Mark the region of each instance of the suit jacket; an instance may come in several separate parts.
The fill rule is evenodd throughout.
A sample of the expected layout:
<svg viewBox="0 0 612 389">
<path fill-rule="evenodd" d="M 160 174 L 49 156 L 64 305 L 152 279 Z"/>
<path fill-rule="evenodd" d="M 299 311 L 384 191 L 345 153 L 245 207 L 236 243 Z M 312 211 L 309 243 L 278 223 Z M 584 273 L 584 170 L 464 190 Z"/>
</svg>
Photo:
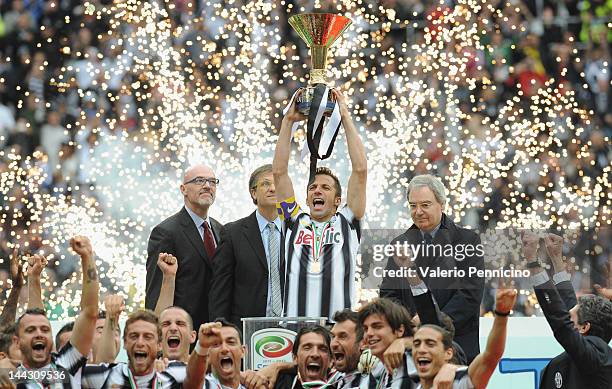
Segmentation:
<svg viewBox="0 0 612 389">
<path fill-rule="evenodd" d="M 241 318 L 248 317 L 266 317 L 266 311 L 268 295 L 269 269 L 264 247 L 255 212 L 226 226 L 225 237 L 215 256 L 215 266 L 213 273 L 211 292 L 209 296 L 210 318 L 212 320 L 219 317 L 223 317 L 242 328 Z M 281 289 L 284 283 L 284 245 L 281 244 L 280 258 L 281 262 L 280 271 Z"/>
<path fill-rule="evenodd" d="M 537 299 L 552 330 L 556 339 L 565 351 L 553 359 L 546 367 L 542 373 L 540 388 L 545 389 L 576 389 L 580 388 L 599 389 L 606 389 L 612 387 L 612 348 L 602 339 L 596 336 L 583 336 L 575 330 L 566 306 L 567 302 L 562 300 L 560 295 L 550 279 L 544 284 L 534 287 Z"/>
<path fill-rule="evenodd" d="M 184 206 L 179 212 L 163 221 L 152 230 L 148 244 L 145 306 L 149 309 L 154 309 L 159 296 L 163 275 L 157 264 L 159 253 L 164 252 L 174 255 L 178 261 L 178 268 L 175 287 L 174 304 L 186 310 L 192 317 L 196 332 L 200 325 L 208 321 L 209 316 L 208 305 L 208 298 L 213 266 L 212 258 L 209 258 L 205 250 L 203 241 L 196 226 Z M 224 228 L 218 221 L 210 218 L 213 233 L 218 247 L 223 240 Z"/>
<path fill-rule="evenodd" d="M 460 261 L 454 258 L 441 256 L 433 258 L 427 258 L 420 255 L 416 260 L 416 265 L 422 268 L 460 269 L 465 271 L 466 277 L 458 279 L 424 277 L 423 280 L 433 295 L 441 310 L 452 318 L 455 328 L 455 340 L 465 351 L 469 363 L 480 353 L 479 342 L 479 326 L 480 306 L 484 291 L 484 279 L 480 277 L 467 277 L 470 267 L 484 269 L 484 257 L 475 254 L 467 257 Z M 478 235 L 474 232 L 458 226 L 447 216 L 443 214 L 440 227 L 433 239 L 433 244 L 445 247 L 448 243 L 454 247 L 461 245 L 471 245 L 475 247 L 481 243 Z M 416 309 L 408 281 L 403 278 L 394 278 L 388 277 L 383 280 L 380 289 L 380 296 L 391 298 L 402 304 L 414 315 Z M 422 234 L 414 224 L 411 228 L 393 240 L 391 245 L 398 241 L 418 244 L 422 243 Z M 387 269 L 399 269 L 392 257 L 387 260 Z"/>
</svg>

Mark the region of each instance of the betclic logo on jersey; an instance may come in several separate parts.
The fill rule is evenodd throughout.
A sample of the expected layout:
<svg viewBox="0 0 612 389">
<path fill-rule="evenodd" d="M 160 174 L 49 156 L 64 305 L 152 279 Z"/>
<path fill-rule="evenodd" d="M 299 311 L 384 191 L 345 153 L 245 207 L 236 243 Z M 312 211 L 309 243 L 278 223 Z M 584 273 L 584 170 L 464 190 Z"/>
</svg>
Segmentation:
<svg viewBox="0 0 612 389">
<path fill-rule="evenodd" d="M 323 230 L 321 241 L 322 239 L 322 245 L 335 244 L 343 244 L 343 239 L 341 231 L 335 231 L 333 227 Z M 313 246 L 315 239 L 315 235 L 313 231 L 304 229 L 300 229 L 294 242 L 295 245 L 302 245 Z"/>
</svg>

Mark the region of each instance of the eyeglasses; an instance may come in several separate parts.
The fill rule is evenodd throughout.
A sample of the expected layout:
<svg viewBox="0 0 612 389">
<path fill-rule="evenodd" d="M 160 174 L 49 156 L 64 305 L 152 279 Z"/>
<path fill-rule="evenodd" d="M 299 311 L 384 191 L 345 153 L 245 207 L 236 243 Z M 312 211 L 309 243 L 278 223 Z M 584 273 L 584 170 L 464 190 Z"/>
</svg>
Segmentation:
<svg viewBox="0 0 612 389">
<path fill-rule="evenodd" d="M 196 177 L 184 183 L 184 185 L 186 185 L 192 183 L 197 184 L 195 185 L 204 186 L 207 182 L 211 187 L 215 187 L 220 183 L 219 179 L 215 178 Z"/>
<path fill-rule="evenodd" d="M 266 189 L 270 188 L 273 184 L 272 182 L 268 180 L 265 180 L 261 182 L 253 187 L 255 188 L 259 186 L 265 189 Z"/>
</svg>

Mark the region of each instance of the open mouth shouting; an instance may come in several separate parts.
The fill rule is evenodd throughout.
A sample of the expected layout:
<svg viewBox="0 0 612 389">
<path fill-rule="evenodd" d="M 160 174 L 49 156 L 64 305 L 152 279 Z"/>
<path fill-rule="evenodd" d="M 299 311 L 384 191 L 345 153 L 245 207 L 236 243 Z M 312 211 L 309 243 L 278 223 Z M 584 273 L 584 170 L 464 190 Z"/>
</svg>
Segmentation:
<svg viewBox="0 0 612 389">
<path fill-rule="evenodd" d="M 314 211 L 315 210 L 323 210 L 325 205 L 325 201 L 324 199 L 319 197 L 315 197 L 312 201 Z"/>
<path fill-rule="evenodd" d="M 227 356 L 221 357 L 221 358 L 219 362 L 221 372 L 226 373 L 233 373 L 234 369 L 234 363 L 233 359 L 230 354 Z"/>
<path fill-rule="evenodd" d="M 424 357 L 420 357 L 416 359 L 416 361 L 417 369 L 422 372 L 425 371 L 427 371 L 431 366 L 431 359 L 429 358 Z"/>
<path fill-rule="evenodd" d="M 310 378 L 320 378 L 322 375 L 322 367 L 320 362 L 311 361 L 306 364 L 306 368 L 307 374 Z"/>
<path fill-rule="evenodd" d="M 148 353 L 144 351 L 135 351 L 134 354 L 134 362 L 137 364 L 144 364 L 147 362 L 148 358 Z"/>
<path fill-rule="evenodd" d="M 345 359 L 345 354 L 343 351 L 339 350 L 335 350 L 333 353 L 334 359 L 336 364 L 340 364 L 344 363 Z"/>
<path fill-rule="evenodd" d="M 179 336 L 174 335 L 170 335 L 167 339 L 167 344 L 170 350 L 175 351 L 179 349 L 181 341 Z"/>
<path fill-rule="evenodd" d="M 42 359 L 46 358 L 48 352 L 47 349 L 47 343 L 43 340 L 35 340 L 32 344 L 32 355 L 35 360 Z"/>
</svg>

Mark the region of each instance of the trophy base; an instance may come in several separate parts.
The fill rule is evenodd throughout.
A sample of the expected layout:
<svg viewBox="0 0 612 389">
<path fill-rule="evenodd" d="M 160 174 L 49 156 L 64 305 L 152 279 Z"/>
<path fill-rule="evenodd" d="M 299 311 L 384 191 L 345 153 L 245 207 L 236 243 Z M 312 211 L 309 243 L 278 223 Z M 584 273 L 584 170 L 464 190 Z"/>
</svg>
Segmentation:
<svg viewBox="0 0 612 389">
<path fill-rule="evenodd" d="M 311 105 L 314 95 L 314 87 L 309 86 L 304 88 L 302 93 L 297 101 L 297 108 L 299 112 L 307 116 L 309 115 Z M 327 104 L 324 112 L 324 116 L 330 117 L 332 113 L 335 106 L 335 99 L 330 89 L 328 96 Z"/>
</svg>

